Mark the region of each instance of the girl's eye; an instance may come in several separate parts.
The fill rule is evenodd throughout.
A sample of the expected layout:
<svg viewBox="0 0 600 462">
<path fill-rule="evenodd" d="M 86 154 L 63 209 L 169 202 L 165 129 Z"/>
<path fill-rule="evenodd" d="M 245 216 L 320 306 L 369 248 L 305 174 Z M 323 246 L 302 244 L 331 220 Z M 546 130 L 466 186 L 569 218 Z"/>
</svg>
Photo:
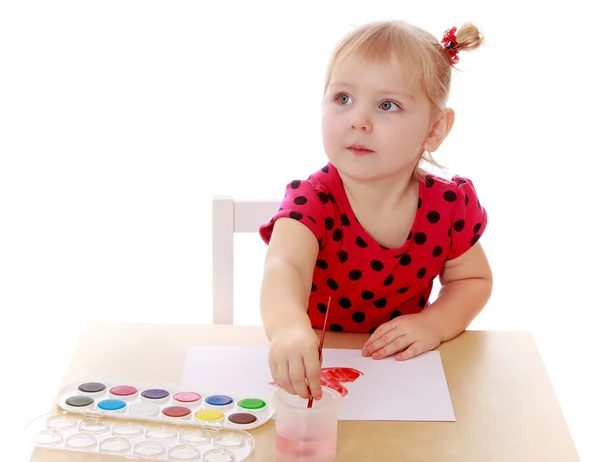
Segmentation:
<svg viewBox="0 0 600 462">
<path fill-rule="evenodd" d="M 380 107 L 385 111 L 400 110 L 399 106 L 393 102 L 391 101 L 385 101 L 381 103 Z"/>
<path fill-rule="evenodd" d="M 335 97 L 335 100 L 339 103 L 343 105 L 349 104 L 351 101 L 351 99 L 349 95 L 345 94 L 340 94 Z"/>
</svg>

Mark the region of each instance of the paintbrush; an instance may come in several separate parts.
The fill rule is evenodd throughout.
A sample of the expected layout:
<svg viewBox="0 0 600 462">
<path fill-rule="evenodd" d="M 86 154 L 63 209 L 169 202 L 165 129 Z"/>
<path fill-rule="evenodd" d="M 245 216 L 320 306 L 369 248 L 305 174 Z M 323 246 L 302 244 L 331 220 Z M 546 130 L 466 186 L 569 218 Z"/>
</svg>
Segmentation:
<svg viewBox="0 0 600 462">
<path fill-rule="evenodd" d="M 320 363 L 322 356 L 322 351 L 327 324 L 327 320 L 328 316 L 330 301 L 331 301 L 331 297 L 329 297 L 327 306 L 326 310 L 324 323 L 320 338 L 320 341 L 318 349 L 319 361 Z M 309 397 L 308 404 L 307 408 L 312 408 L 313 400 L 313 398 L 312 393 Z"/>
</svg>

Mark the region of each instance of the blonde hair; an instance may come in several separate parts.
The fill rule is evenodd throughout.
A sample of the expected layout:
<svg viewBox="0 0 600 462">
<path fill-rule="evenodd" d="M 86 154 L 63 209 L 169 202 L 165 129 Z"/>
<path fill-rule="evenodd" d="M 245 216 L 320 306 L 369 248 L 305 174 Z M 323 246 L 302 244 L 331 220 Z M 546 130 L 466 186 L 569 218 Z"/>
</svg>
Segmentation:
<svg viewBox="0 0 600 462">
<path fill-rule="evenodd" d="M 419 82 L 427 97 L 437 109 L 443 110 L 448 100 L 451 83 L 451 70 L 456 69 L 451 54 L 466 50 L 474 50 L 483 43 L 483 35 L 473 23 L 466 23 L 457 30 L 455 43 L 446 46 L 432 34 L 419 27 L 400 20 L 392 20 L 367 23 L 346 35 L 335 47 L 330 58 L 325 81 L 325 90 L 328 87 L 333 69 L 336 63 L 351 56 L 358 56 L 370 62 L 388 62 L 393 57 L 397 58 L 403 69 L 404 76 L 414 82 Z M 438 168 L 444 168 L 434 160 L 429 152 L 425 152 L 421 159 Z M 422 169 L 417 169 L 417 174 L 423 174 Z"/>
</svg>

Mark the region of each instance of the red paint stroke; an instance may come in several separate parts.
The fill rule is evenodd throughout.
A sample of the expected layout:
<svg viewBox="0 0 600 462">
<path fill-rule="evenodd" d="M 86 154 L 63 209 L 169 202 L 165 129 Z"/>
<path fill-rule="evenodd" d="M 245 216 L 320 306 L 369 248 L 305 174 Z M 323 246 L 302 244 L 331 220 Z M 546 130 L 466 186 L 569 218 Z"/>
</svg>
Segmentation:
<svg viewBox="0 0 600 462">
<path fill-rule="evenodd" d="M 340 393 L 343 397 L 347 395 L 349 391 L 341 384 L 353 382 L 363 375 L 365 375 L 360 371 L 352 368 L 342 367 L 332 367 L 328 368 L 322 368 L 321 373 L 321 385 L 331 388 Z M 275 382 L 269 382 L 272 386 L 277 386 Z"/>
</svg>

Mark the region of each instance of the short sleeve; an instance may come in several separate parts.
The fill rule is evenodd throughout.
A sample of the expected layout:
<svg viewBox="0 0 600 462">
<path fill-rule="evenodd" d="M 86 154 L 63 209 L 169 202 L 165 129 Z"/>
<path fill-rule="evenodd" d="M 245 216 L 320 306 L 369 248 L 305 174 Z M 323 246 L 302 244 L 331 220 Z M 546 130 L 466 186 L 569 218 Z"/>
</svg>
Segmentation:
<svg viewBox="0 0 600 462">
<path fill-rule="evenodd" d="M 485 230 L 487 225 L 488 218 L 486 209 L 481 204 L 474 186 L 471 180 L 456 175 L 452 180 L 456 185 L 456 202 L 450 232 L 451 242 L 451 246 L 448 257 L 449 260 L 455 259 L 463 254 L 477 243 Z"/>
<path fill-rule="evenodd" d="M 290 218 L 295 219 L 307 226 L 318 240 L 320 248 L 324 246 L 327 240 L 327 228 L 326 224 L 327 220 L 332 221 L 334 210 L 333 203 L 331 200 L 331 196 L 324 186 L 310 180 L 294 180 L 286 186 L 285 194 L 278 211 L 267 223 L 262 224 L 259 228 L 259 233 L 264 242 L 269 244 L 275 221 L 280 218 Z"/>
</svg>

